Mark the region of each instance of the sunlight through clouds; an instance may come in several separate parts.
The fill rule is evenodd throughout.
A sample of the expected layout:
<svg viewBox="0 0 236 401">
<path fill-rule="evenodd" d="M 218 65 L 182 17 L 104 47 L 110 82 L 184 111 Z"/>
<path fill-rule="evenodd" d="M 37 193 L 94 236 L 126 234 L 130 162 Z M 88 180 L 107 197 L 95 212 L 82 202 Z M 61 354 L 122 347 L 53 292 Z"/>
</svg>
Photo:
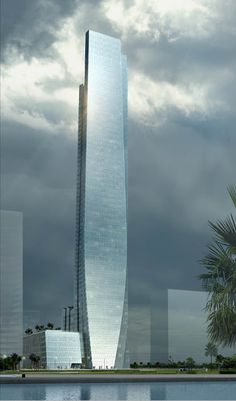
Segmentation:
<svg viewBox="0 0 236 401">
<path fill-rule="evenodd" d="M 12 44 L 7 50 L 8 62 L 2 66 L 3 88 L 3 118 L 10 120 L 14 120 L 32 127 L 37 127 L 54 132 L 61 130 L 75 136 L 77 131 L 78 86 L 83 81 L 84 49 L 84 34 L 87 28 L 94 29 L 95 19 L 105 23 L 121 37 L 123 46 L 128 46 L 136 38 L 142 39 L 136 50 L 137 63 L 129 65 L 129 103 L 130 117 L 142 121 L 147 125 L 158 126 L 168 120 L 172 112 L 176 110 L 185 117 L 189 117 L 193 114 L 202 120 L 219 109 L 225 110 L 224 100 L 215 94 L 220 85 L 224 91 L 224 85 L 230 85 L 230 80 L 222 68 L 210 70 L 201 65 L 183 65 L 183 70 L 176 71 L 174 83 L 166 75 L 167 70 L 173 70 L 175 66 L 169 65 L 159 67 L 158 62 L 163 56 L 160 52 L 164 47 L 157 48 L 163 37 L 167 40 L 166 51 L 169 57 L 178 56 L 176 60 L 177 65 L 181 60 L 181 54 L 175 52 L 175 47 L 169 47 L 184 38 L 191 44 L 191 40 L 204 41 L 207 35 L 211 35 L 220 19 L 222 8 L 217 0 L 214 8 L 209 0 L 135 0 L 129 3 L 122 0 L 102 0 L 94 9 L 91 3 L 84 3 L 76 8 L 71 16 L 63 19 L 59 29 L 55 34 L 55 39 L 47 54 L 25 59 Z M 156 64 L 157 72 L 156 77 L 151 76 L 152 68 L 147 62 L 145 54 Z M 152 52 L 148 54 L 149 48 L 145 43 L 154 47 Z"/>
<path fill-rule="evenodd" d="M 184 116 L 188 117 L 193 113 L 198 114 L 199 119 L 203 119 L 212 112 L 214 112 L 218 109 L 224 107 L 220 101 L 216 99 L 212 99 L 208 92 L 209 88 L 206 84 L 202 84 L 192 83 L 187 85 L 179 84 L 172 84 L 166 81 L 154 82 L 146 76 L 139 73 L 134 73 L 130 79 L 129 94 L 129 107 L 131 115 L 136 119 L 140 120 L 146 124 L 157 126 L 163 123 L 166 119 L 171 108 L 175 109 L 182 113 Z"/>
<path fill-rule="evenodd" d="M 213 16 L 205 0 L 134 0 L 130 6 L 127 6 L 123 0 L 104 0 L 103 7 L 106 17 L 113 23 L 116 30 L 121 33 L 123 38 L 132 33 L 138 36 L 145 36 L 154 41 L 158 40 L 161 34 L 166 36 L 170 41 L 175 40 L 182 36 L 187 36 L 189 37 L 197 35 L 204 36 L 208 34 L 209 24 Z"/>
<path fill-rule="evenodd" d="M 83 75 L 83 62 L 81 58 L 83 42 L 77 37 L 72 18 L 68 18 L 58 33 L 56 42 L 52 46 L 52 51 L 56 50 L 56 57 L 52 58 L 38 58 L 34 57 L 30 60 L 26 60 L 21 56 L 10 58 L 10 64 L 2 65 L 2 76 L 3 80 L 2 97 L 3 106 L 2 113 L 3 117 L 7 120 L 12 120 L 31 127 L 46 130 L 52 132 L 63 130 L 67 133 L 71 133 L 76 136 L 77 128 L 77 119 L 78 87 Z M 70 111 L 67 116 L 58 116 L 58 121 L 53 122 L 47 119 L 47 114 L 39 107 L 44 103 L 50 104 L 52 108 L 56 109 L 59 103 L 65 103 Z M 9 49 L 9 56 L 14 54 L 14 49 Z M 68 121 L 72 115 L 72 120 Z"/>
</svg>

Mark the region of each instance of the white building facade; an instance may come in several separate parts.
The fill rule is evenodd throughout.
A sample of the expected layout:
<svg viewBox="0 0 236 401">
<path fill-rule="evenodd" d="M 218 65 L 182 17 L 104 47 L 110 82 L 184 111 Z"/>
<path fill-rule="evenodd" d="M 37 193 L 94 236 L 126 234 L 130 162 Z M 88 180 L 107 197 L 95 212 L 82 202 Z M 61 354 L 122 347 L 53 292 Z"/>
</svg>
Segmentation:
<svg viewBox="0 0 236 401">
<path fill-rule="evenodd" d="M 47 330 L 44 331 L 25 336 L 23 342 L 24 348 L 23 350 L 25 359 L 24 362 L 24 367 L 27 368 L 33 367 L 33 363 L 29 358 L 30 354 L 34 354 L 40 358 L 40 359 L 36 367 L 48 369 L 68 369 L 80 366 L 82 362 L 81 358 L 80 341 L 80 334 L 77 332 L 71 332 L 59 330 Z"/>
</svg>

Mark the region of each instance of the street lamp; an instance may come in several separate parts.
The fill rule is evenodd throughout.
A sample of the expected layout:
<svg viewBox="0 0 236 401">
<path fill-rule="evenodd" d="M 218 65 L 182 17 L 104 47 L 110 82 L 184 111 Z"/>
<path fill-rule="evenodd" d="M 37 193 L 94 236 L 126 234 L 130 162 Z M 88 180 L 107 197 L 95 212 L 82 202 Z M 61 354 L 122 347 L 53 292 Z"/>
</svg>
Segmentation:
<svg viewBox="0 0 236 401">
<path fill-rule="evenodd" d="M 64 330 L 67 331 L 67 307 L 64 307 L 65 312 L 64 317 Z"/>
<path fill-rule="evenodd" d="M 68 320 L 68 330 L 70 333 L 71 325 L 71 312 L 74 307 L 72 306 L 68 306 L 69 313 Z"/>
<path fill-rule="evenodd" d="M 3 363 L 3 370 L 5 370 L 5 360 L 7 357 L 8 356 L 4 354 L 2 355 Z"/>
</svg>

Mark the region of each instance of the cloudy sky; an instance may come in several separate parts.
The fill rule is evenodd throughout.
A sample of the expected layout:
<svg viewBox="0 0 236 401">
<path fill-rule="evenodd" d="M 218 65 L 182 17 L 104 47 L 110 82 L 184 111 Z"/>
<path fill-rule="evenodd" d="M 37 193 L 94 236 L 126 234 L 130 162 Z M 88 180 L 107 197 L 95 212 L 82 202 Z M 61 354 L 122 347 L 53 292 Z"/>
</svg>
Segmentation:
<svg viewBox="0 0 236 401">
<path fill-rule="evenodd" d="M 235 182 L 236 156 L 235 114 L 236 94 L 236 27 L 236 2 L 232 0 L 20 0 L 2 0 L 2 66 L 3 88 L 2 92 L 1 193 L 1 208 L 23 211 L 24 217 L 24 255 L 25 309 L 40 310 L 45 320 L 57 320 L 62 307 L 72 303 L 73 291 L 76 157 L 78 106 L 78 85 L 83 82 L 84 34 L 89 28 L 121 39 L 124 53 L 128 56 L 129 74 L 129 250 L 128 260 L 130 304 L 135 307 L 153 303 L 158 288 L 201 289 L 197 276 L 201 270 L 199 260 L 204 254 L 210 238 L 207 222 L 227 215 L 232 209 L 226 191 L 227 186 Z"/>
</svg>

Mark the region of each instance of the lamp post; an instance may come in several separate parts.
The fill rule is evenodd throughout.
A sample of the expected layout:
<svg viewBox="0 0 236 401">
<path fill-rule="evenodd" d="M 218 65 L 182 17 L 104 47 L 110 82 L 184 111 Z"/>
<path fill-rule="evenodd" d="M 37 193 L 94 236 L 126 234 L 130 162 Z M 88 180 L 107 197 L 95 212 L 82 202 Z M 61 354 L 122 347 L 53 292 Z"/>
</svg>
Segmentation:
<svg viewBox="0 0 236 401">
<path fill-rule="evenodd" d="M 64 330 L 67 331 L 67 307 L 64 307 L 65 312 L 64 319 Z"/>
<path fill-rule="evenodd" d="M 68 320 L 68 329 L 69 333 L 71 330 L 70 331 L 71 327 L 71 311 L 72 311 L 74 307 L 72 306 L 68 306 L 69 313 Z"/>
</svg>

